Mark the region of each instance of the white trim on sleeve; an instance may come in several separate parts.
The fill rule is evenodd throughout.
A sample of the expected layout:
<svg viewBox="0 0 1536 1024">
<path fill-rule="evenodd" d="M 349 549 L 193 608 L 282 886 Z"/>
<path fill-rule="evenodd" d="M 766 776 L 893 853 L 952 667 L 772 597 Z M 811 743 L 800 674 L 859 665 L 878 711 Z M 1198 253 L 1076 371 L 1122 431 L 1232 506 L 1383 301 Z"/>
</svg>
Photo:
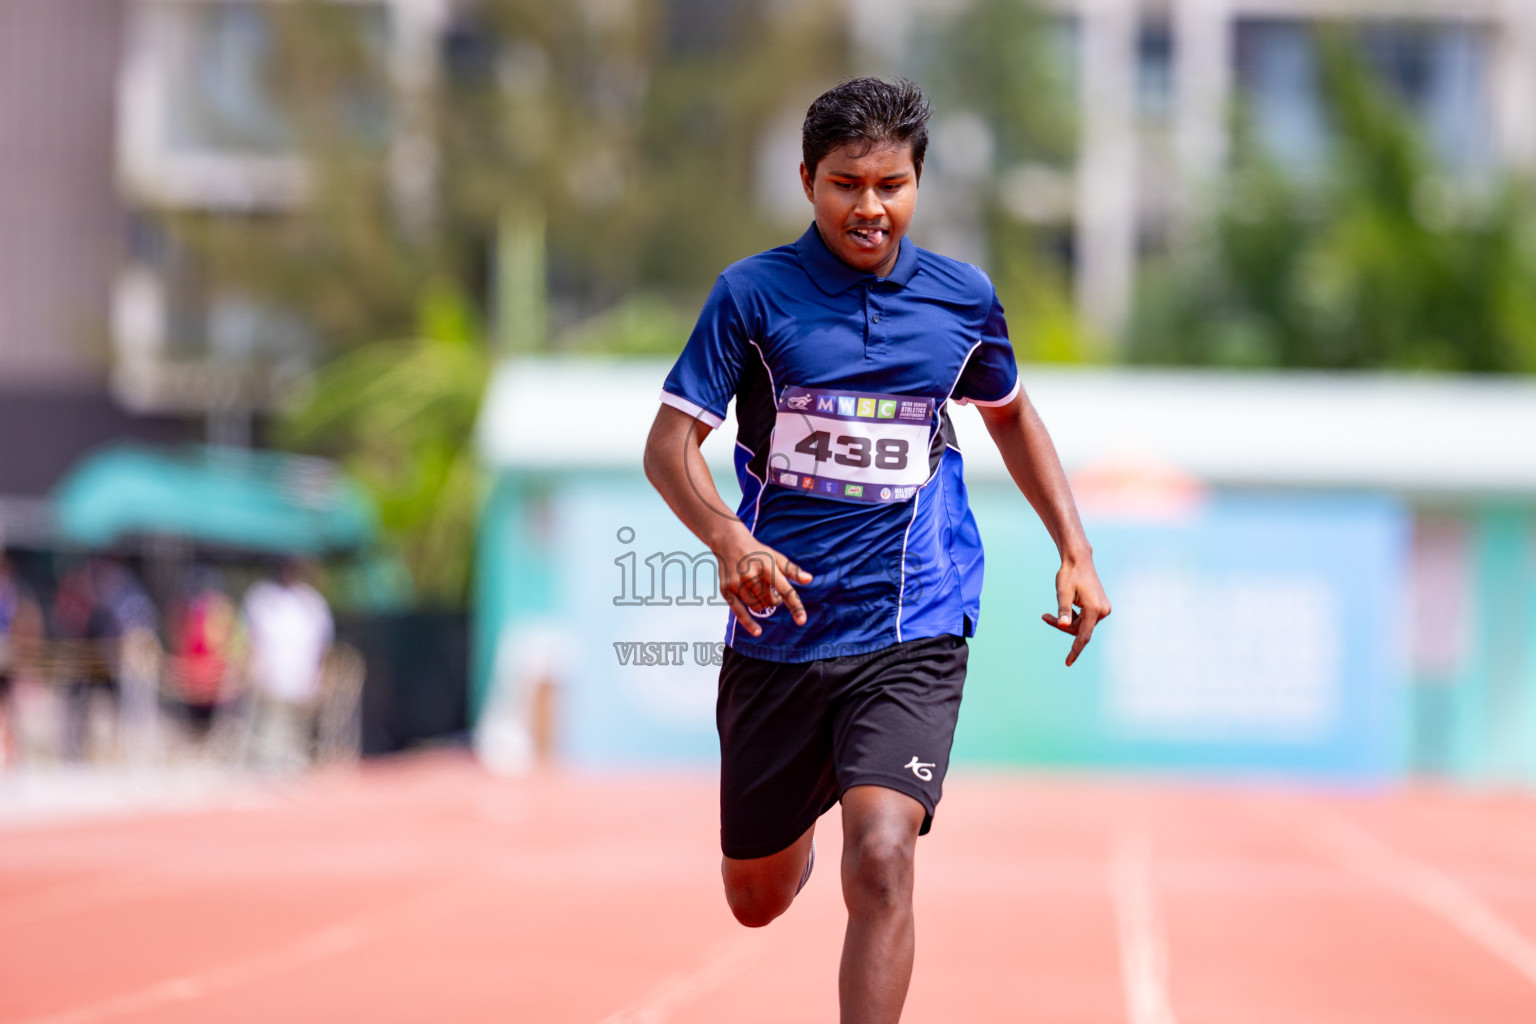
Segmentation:
<svg viewBox="0 0 1536 1024">
<path fill-rule="evenodd" d="M 716 415 L 699 405 L 663 389 L 660 395 L 660 401 L 664 404 L 672 407 L 704 423 L 712 429 L 717 429 L 723 424 L 723 418 Z"/>
<path fill-rule="evenodd" d="M 1006 396 L 995 400 L 984 400 L 963 398 L 955 399 L 957 404 L 966 405 L 966 404 L 984 407 L 997 407 L 1004 406 L 1012 402 L 1020 394 L 1022 382 L 1020 378 L 1016 378 L 1014 386 Z"/>
</svg>

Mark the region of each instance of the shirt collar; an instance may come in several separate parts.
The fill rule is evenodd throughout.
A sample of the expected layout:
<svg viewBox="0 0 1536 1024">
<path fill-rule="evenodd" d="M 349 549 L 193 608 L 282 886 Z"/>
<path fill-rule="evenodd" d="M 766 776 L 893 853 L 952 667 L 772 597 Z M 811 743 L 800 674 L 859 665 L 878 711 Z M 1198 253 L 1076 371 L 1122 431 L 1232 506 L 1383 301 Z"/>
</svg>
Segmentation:
<svg viewBox="0 0 1536 1024">
<path fill-rule="evenodd" d="M 799 260 L 812 281 L 827 295 L 836 295 L 861 282 L 887 281 L 904 287 L 915 273 L 919 262 L 915 245 L 904 235 L 900 242 L 897 261 L 891 273 L 886 278 L 879 278 L 849 266 L 839 258 L 825 245 L 814 222 L 795 244 Z"/>
</svg>

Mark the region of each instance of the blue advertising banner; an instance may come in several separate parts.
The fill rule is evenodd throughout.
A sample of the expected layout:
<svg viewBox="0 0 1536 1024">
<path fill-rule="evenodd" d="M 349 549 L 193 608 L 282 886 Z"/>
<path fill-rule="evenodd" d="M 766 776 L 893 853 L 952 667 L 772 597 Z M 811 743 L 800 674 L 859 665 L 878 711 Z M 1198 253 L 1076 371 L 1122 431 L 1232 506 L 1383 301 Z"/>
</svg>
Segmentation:
<svg viewBox="0 0 1536 1024">
<path fill-rule="evenodd" d="M 1408 515 L 1397 502 L 1369 497 L 1218 497 L 1177 516 L 1139 522 L 1130 518 L 1090 518 L 1086 524 L 1113 611 L 1083 658 L 1070 670 L 1062 664 L 1070 640 L 1039 621 L 1041 612 L 1055 612 L 1053 578 L 1059 563 L 1053 546 L 1017 495 L 996 487 L 971 494 L 987 545 L 987 581 L 956 747 L 957 759 L 981 762 L 1161 768 L 1368 780 L 1390 776 L 1401 769 L 1407 694 Z"/>
<path fill-rule="evenodd" d="M 1407 515 L 1396 502 L 1368 497 L 1219 496 L 1176 517 L 1089 519 L 1089 532 L 1114 611 L 1076 667 L 1062 666 L 1070 639 L 1040 622 L 1040 613 L 1055 610 L 1056 552 L 1018 492 L 993 484 L 971 492 L 987 550 L 987 580 L 955 750 L 959 762 L 1018 765 L 1097 766 L 1360 780 L 1384 778 L 1400 771 L 1406 695 L 1404 616 L 1408 559 Z M 643 481 L 625 476 L 561 478 L 548 495 L 546 531 L 554 567 L 548 615 L 569 637 L 561 690 L 561 756 L 578 765 L 711 764 L 719 756 L 712 712 L 726 611 L 717 594 L 714 562 Z"/>
</svg>

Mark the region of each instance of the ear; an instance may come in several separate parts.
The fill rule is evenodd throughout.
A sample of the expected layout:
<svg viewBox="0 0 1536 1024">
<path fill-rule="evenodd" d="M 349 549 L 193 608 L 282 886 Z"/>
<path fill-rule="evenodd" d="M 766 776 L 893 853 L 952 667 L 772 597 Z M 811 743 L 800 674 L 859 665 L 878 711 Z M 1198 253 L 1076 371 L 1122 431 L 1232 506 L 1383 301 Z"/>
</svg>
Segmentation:
<svg viewBox="0 0 1536 1024">
<path fill-rule="evenodd" d="M 807 200 L 814 203 L 814 196 L 813 181 L 805 163 L 801 162 L 799 166 L 799 170 L 802 186 Z"/>
</svg>

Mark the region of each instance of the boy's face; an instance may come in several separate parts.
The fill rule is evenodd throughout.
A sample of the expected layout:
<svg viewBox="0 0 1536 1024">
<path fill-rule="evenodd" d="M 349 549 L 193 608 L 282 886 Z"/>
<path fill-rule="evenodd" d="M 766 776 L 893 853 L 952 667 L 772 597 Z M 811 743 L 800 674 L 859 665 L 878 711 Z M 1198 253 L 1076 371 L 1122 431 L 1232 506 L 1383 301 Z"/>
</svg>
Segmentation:
<svg viewBox="0 0 1536 1024">
<path fill-rule="evenodd" d="M 824 242 L 835 255 L 854 268 L 883 278 L 894 268 L 901 240 L 908 228 L 915 208 L 918 180 L 909 143 L 876 145 L 863 152 L 864 144 L 841 147 L 821 158 L 813 179 L 802 162 L 800 172 L 806 196 L 813 204 L 815 221 Z"/>
</svg>

